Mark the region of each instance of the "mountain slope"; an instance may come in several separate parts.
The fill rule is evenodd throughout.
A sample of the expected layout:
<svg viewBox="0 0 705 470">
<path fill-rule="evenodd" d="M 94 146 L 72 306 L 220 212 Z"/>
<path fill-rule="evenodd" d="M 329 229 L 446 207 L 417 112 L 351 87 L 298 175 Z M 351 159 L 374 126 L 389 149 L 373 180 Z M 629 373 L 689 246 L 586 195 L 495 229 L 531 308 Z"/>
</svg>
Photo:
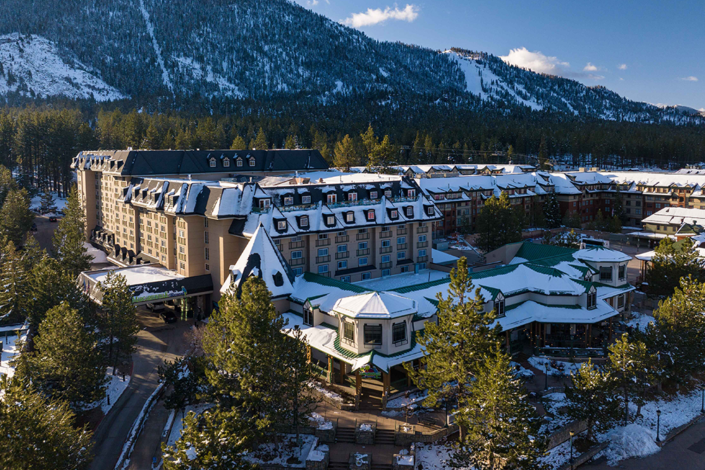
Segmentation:
<svg viewBox="0 0 705 470">
<path fill-rule="evenodd" d="M 152 97 L 203 100 L 253 99 L 261 103 L 274 100 L 330 104 L 343 96 L 383 104 L 399 104 L 411 100 L 466 108 L 527 109 L 542 112 L 561 113 L 571 117 L 650 122 L 703 122 L 702 116 L 630 101 L 602 87 L 587 87 L 575 81 L 538 74 L 509 65 L 492 55 L 453 49 L 444 53 L 416 46 L 378 41 L 286 0 L 65 0 L 6 0 L 0 15 L 0 34 L 22 33 L 36 35 L 48 41 L 65 64 L 74 64 L 86 73 L 92 71 L 121 94 L 139 101 Z M 74 96 L 67 91 L 55 90 L 55 94 Z"/>
</svg>

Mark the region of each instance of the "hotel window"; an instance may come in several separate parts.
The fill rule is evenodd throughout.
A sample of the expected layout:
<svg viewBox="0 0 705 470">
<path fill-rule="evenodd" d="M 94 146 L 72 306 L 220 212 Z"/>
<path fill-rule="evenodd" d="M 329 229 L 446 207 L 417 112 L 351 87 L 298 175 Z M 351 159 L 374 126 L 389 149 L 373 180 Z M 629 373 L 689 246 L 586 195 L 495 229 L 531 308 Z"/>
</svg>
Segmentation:
<svg viewBox="0 0 705 470">
<path fill-rule="evenodd" d="M 208 244 L 209 242 L 209 232 L 204 232 L 204 240 L 205 244 Z"/>
<path fill-rule="evenodd" d="M 406 333 L 407 333 L 406 322 L 402 322 L 400 323 L 396 323 L 392 325 L 393 341 L 394 345 L 396 346 L 407 343 Z"/>
<path fill-rule="evenodd" d="M 269 209 L 271 203 L 269 199 L 262 199 L 260 200 L 259 201 L 259 208 L 262 209 Z"/>
<path fill-rule="evenodd" d="M 370 194 L 370 198 L 373 199 L 377 199 L 378 197 L 378 192 L 376 191 L 371 191 Z"/>
<path fill-rule="evenodd" d="M 212 157 L 209 161 L 209 164 L 211 168 L 215 168 L 216 166 L 216 160 L 213 158 Z"/>
<path fill-rule="evenodd" d="M 310 204 L 311 202 L 311 196 L 309 195 L 303 195 L 302 198 L 302 204 Z"/>
<path fill-rule="evenodd" d="M 603 267 L 600 267 L 600 281 L 611 281 L 612 279 L 612 268 L 611 266 Z"/>
<path fill-rule="evenodd" d="M 373 325 L 365 324 L 364 327 L 364 344 L 370 346 L 375 346 L 382 345 L 382 325 Z"/>
<path fill-rule="evenodd" d="M 329 272 L 329 266 L 327 265 L 320 265 L 318 268 L 318 274 L 324 274 Z"/>
<path fill-rule="evenodd" d="M 328 234 L 319 234 L 318 237 L 319 241 L 320 240 L 328 239 Z"/>
<path fill-rule="evenodd" d="M 357 201 L 357 193 L 353 192 L 349 193 L 348 194 L 348 201 Z"/>
<path fill-rule="evenodd" d="M 248 160 L 250 168 L 255 166 L 255 159 L 256 158 L 252 157 Z"/>
<path fill-rule="evenodd" d="M 404 251 L 401 251 L 397 253 L 397 259 L 400 260 L 405 259 L 406 257 L 406 255 Z"/>
<path fill-rule="evenodd" d="M 402 266 L 400 270 L 400 273 L 406 273 L 410 272 L 410 268 L 407 264 L 407 266 Z"/>
<path fill-rule="evenodd" d="M 358 250 L 364 250 L 368 248 L 368 242 L 359 242 L 358 245 Z"/>
<path fill-rule="evenodd" d="M 592 309 L 596 307 L 596 290 L 594 286 L 592 286 L 587 296 L 587 307 L 588 309 Z"/>
<path fill-rule="evenodd" d="M 395 208 L 394 210 L 391 210 L 390 214 L 390 218 L 393 219 L 397 219 L 398 217 L 398 212 Z"/>
<path fill-rule="evenodd" d="M 208 228 L 208 219 L 206 218 L 204 218 L 204 227 L 207 228 Z M 162 220 L 161 223 L 165 223 L 165 220 Z M 162 231 L 166 230 L 164 229 L 166 228 L 162 227 Z"/>
<path fill-rule="evenodd" d="M 406 237 L 398 237 L 397 240 L 397 244 L 400 245 L 405 244 L 406 242 Z"/>
<path fill-rule="evenodd" d="M 381 245 L 384 249 L 384 247 L 390 247 L 390 240 L 386 239 L 384 241 L 383 239 Z"/>
<path fill-rule="evenodd" d="M 293 272 L 295 276 L 298 276 L 303 274 L 303 268 L 299 267 L 294 267 L 296 268 L 292 268 L 292 272 Z"/>
<path fill-rule="evenodd" d="M 374 221 L 375 219 L 375 214 L 374 210 L 371 210 L 367 211 L 367 220 L 370 221 Z"/>
<path fill-rule="evenodd" d="M 410 206 L 406 208 L 406 216 L 410 218 L 413 218 L 413 208 Z"/>
<path fill-rule="evenodd" d="M 228 167 L 230 166 L 230 162 L 228 158 L 225 158 L 223 161 L 223 165 L 224 167 Z"/>
<path fill-rule="evenodd" d="M 364 258 L 359 258 L 359 266 L 367 266 L 368 264 L 368 258 L 366 257 L 362 257 Z"/>
<path fill-rule="evenodd" d="M 500 295 L 496 298 L 495 303 L 495 311 L 498 317 L 504 317 L 505 313 L 505 301 L 503 296 Z"/>
<path fill-rule="evenodd" d="M 309 223 L 309 221 L 308 216 L 301 216 L 300 221 L 300 225 L 303 227 L 308 227 Z"/>
<path fill-rule="evenodd" d="M 625 304 L 625 295 L 619 295 L 617 298 L 617 308 L 623 308 Z"/>
<path fill-rule="evenodd" d="M 389 276 L 391 272 L 390 269 L 384 269 L 383 271 L 382 269 L 381 275 L 382 277 Z"/>
<path fill-rule="evenodd" d="M 284 199 L 284 205 L 293 205 L 294 201 L 293 197 L 291 196 L 286 196 Z"/>
<path fill-rule="evenodd" d="M 340 281 L 348 283 L 352 282 L 351 281 L 351 276 L 341 276 L 340 279 Z"/>
<path fill-rule="evenodd" d="M 205 264 L 205 269 L 206 271 L 210 271 L 210 269 L 209 264 Z M 164 255 L 162 258 L 165 259 Z"/>
<path fill-rule="evenodd" d="M 354 344 L 355 342 L 354 331 L 355 333 L 355 327 L 354 323 L 343 320 L 343 342 L 350 344 Z"/>
<path fill-rule="evenodd" d="M 391 198 L 392 196 L 392 191 L 388 189 L 384 191 L 384 194 L 386 198 Z"/>
<path fill-rule="evenodd" d="M 292 251 L 291 254 L 291 259 L 302 259 L 302 251 Z"/>
<path fill-rule="evenodd" d="M 382 263 L 385 263 L 390 262 L 390 255 L 382 255 L 381 260 Z"/>
<path fill-rule="evenodd" d="M 321 257 L 328 256 L 328 248 L 319 248 L 318 251 L 318 257 Z"/>
<path fill-rule="evenodd" d="M 427 240 L 427 236 L 425 235 L 419 235 L 418 238 L 418 242 L 426 242 Z"/>
<path fill-rule="evenodd" d="M 337 268 L 338 270 L 347 269 L 347 260 L 342 260 L 344 261 L 338 261 L 337 264 Z"/>
<path fill-rule="evenodd" d="M 418 255 L 420 257 L 426 256 L 427 254 L 427 250 L 423 249 L 421 250 L 419 250 Z"/>
<path fill-rule="evenodd" d="M 624 280 L 626 277 L 626 265 L 620 265 L 618 269 L 618 279 L 620 280 Z"/>
<path fill-rule="evenodd" d="M 342 253 L 347 252 L 347 245 L 338 245 L 337 247 L 337 251 L 338 253 Z"/>
<path fill-rule="evenodd" d="M 330 226 L 335 225 L 335 220 L 334 216 L 327 216 L 326 219 L 326 224 Z"/>
<path fill-rule="evenodd" d="M 237 167 L 241 167 L 243 166 L 243 162 L 241 158 L 238 158 L 236 161 L 236 165 Z"/>
<path fill-rule="evenodd" d="M 208 261 L 209 261 L 209 248 L 205 248 L 205 260 Z"/>
<path fill-rule="evenodd" d="M 361 280 L 369 280 L 371 277 L 371 273 L 367 272 L 366 273 L 362 273 L 361 278 Z"/>
<path fill-rule="evenodd" d="M 351 223 L 355 222 L 354 221 L 354 213 L 350 212 L 346 213 L 346 222 Z"/>
<path fill-rule="evenodd" d="M 415 189 L 408 189 L 407 192 L 407 197 L 410 198 L 415 198 L 416 196 Z"/>
<path fill-rule="evenodd" d="M 280 230 L 286 230 L 287 228 L 287 222 L 285 221 L 278 221 L 277 224 L 277 229 Z"/>
<path fill-rule="evenodd" d="M 307 305 L 304 309 L 303 316 L 303 322 L 304 324 L 309 326 L 313 326 L 313 312 L 310 306 Z"/>
<path fill-rule="evenodd" d="M 335 204 L 337 201 L 337 195 L 333 193 L 327 195 L 327 203 L 330 204 Z"/>
</svg>

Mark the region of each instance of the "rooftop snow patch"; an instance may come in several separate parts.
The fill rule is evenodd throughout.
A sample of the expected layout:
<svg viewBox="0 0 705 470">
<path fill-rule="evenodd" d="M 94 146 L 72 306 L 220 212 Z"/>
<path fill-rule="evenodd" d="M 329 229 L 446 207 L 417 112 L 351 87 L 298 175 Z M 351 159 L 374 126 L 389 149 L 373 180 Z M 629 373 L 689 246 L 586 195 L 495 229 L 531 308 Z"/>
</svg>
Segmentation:
<svg viewBox="0 0 705 470">
<path fill-rule="evenodd" d="M 345 297 L 338 300 L 334 305 L 333 310 L 344 315 L 359 318 L 393 318 L 406 315 L 411 315 L 417 313 L 417 306 L 414 300 L 396 294 L 385 292 L 371 292 L 353 296 Z"/>
</svg>

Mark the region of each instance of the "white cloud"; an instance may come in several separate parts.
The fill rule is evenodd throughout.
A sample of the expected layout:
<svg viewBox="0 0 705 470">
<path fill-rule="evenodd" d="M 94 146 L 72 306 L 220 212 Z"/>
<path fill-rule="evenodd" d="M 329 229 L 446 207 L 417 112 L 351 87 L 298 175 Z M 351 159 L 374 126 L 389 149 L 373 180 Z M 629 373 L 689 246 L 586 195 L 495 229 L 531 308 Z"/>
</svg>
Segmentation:
<svg viewBox="0 0 705 470">
<path fill-rule="evenodd" d="M 602 75 L 590 74 L 589 74 L 588 73 L 587 78 L 594 80 L 602 80 L 606 77 Z"/>
<path fill-rule="evenodd" d="M 565 75 L 565 68 L 571 67 L 569 63 L 560 60 L 556 57 L 547 56 L 539 51 L 532 52 L 523 47 L 515 49 L 511 49 L 507 56 L 499 56 L 502 60 L 510 64 L 537 72 L 555 75 Z"/>
<path fill-rule="evenodd" d="M 357 28 L 382 23 L 390 19 L 411 22 L 417 18 L 419 13 L 419 7 L 411 4 L 407 4 L 404 9 L 394 8 L 387 7 L 383 10 L 379 8 L 375 9 L 368 8 L 366 12 L 354 13 L 348 18 L 342 21 L 342 23 Z"/>
<path fill-rule="evenodd" d="M 585 71 L 593 72 L 599 70 L 599 68 L 593 64 L 589 62 L 588 62 L 586 66 L 582 69 Z"/>
<path fill-rule="evenodd" d="M 627 70 L 627 64 L 620 64 L 618 67 L 619 70 Z"/>
<path fill-rule="evenodd" d="M 689 77 L 684 77 L 679 80 L 688 81 L 697 82 L 698 80 L 698 78 L 694 76 L 687 76 Z"/>
</svg>

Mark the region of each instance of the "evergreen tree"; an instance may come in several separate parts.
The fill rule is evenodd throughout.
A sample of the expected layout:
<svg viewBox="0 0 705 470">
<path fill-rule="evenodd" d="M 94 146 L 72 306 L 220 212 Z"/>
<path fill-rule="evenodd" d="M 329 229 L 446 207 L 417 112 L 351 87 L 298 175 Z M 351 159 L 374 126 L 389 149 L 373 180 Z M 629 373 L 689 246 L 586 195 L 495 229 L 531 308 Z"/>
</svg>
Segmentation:
<svg viewBox="0 0 705 470">
<path fill-rule="evenodd" d="M 141 147 L 147 149 L 158 149 L 162 148 L 162 137 L 154 122 L 151 122 L 148 127 L 146 131 L 144 139 L 142 143 Z"/>
<path fill-rule="evenodd" d="M 521 233 L 522 225 L 517 213 L 511 206 L 508 195 L 503 191 L 499 198 L 493 196 L 485 202 L 476 220 L 476 229 L 479 235 L 478 239 L 478 243 L 481 248 L 487 252 L 489 252 L 506 244 L 516 242 L 521 240 Z"/>
<path fill-rule="evenodd" d="M 646 328 L 646 339 L 650 350 L 658 353 L 659 369 L 663 368 L 667 377 L 677 382 L 687 382 L 693 374 L 702 370 L 702 366 L 705 361 L 705 317 L 702 313 L 705 309 L 705 284 L 697 281 L 690 277 L 683 277 L 680 285 L 670 297 L 660 302 L 658 308 L 654 313 L 655 321 Z"/>
<path fill-rule="evenodd" d="M 579 213 L 576 209 L 576 211 L 567 210 L 563 217 L 562 224 L 563 225 L 570 228 L 575 228 L 580 229 L 582 226 L 582 221 Z"/>
<path fill-rule="evenodd" d="M 244 139 L 239 135 L 237 135 L 233 141 L 230 148 L 233 150 L 244 150 L 246 149 L 246 145 Z"/>
<path fill-rule="evenodd" d="M 626 215 L 624 209 L 623 195 L 622 195 L 619 184 L 616 184 L 615 196 L 614 200 L 614 204 L 612 208 L 612 215 L 616 216 L 621 220 L 622 224 L 626 222 Z"/>
<path fill-rule="evenodd" d="M 341 141 L 336 144 L 334 154 L 333 165 L 338 168 L 341 168 L 345 171 L 349 171 L 350 167 L 356 165 L 355 156 L 355 152 L 352 140 L 348 134 Z"/>
<path fill-rule="evenodd" d="M 39 335 L 34 338 L 35 352 L 24 352 L 20 357 L 25 361 L 23 366 L 18 365 L 16 373 L 23 379 L 28 378 L 40 392 L 50 398 L 66 400 L 73 410 L 81 410 L 87 405 L 102 399 L 105 395 L 105 368 L 101 354 L 97 350 L 97 339 L 94 333 L 86 329 L 80 315 L 66 303 L 48 310 L 45 320 L 39 325 Z"/>
<path fill-rule="evenodd" d="M 485 353 L 477 371 L 476 379 L 472 385 L 472 392 L 465 403 L 460 406 L 456 418 L 460 428 L 467 428 L 467 435 L 459 439 L 458 448 L 451 461 L 451 466 L 455 468 L 473 468 L 478 470 L 518 469 L 535 470 L 543 467 L 539 459 L 545 454 L 547 443 L 540 433 L 541 422 L 534 407 L 528 400 L 528 395 L 520 379 L 516 377 L 507 354 L 496 349 L 490 353 Z"/>
<path fill-rule="evenodd" d="M 134 351 L 137 340 L 136 336 L 140 329 L 136 314 L 136 310 L 132 301 L 133 295 L 127 284 L 124 276 L 110 271 L 104 281 L 100 283 L 99 287 L 103 293 L 101 315 L 99 321 L 101 333 L 107 342 L 107 364 L 113 367 L 114 375 L 118 364 L 123 359 L 128 360 Z"/>
<path fill-rule="evenodd" d="M 168 129 L 166 133 L 162 142 L 161 147 L 163 149 L 177 149 L 176 142 L 172 129 Z"/>
<path fill-rule="evenodd" d="M 599 231 L 604 231 L 607 229 L 606 222 L 601 210 L 598 210 L 597 215 L 596 213 L 595 220 L 590 224 L 592 227 L 592 229 Z"/>
<path fill-rule="evenodd" d="M 547 228 L 551 229 L 553 228 L 557 228 L 561 226 L 561 218 L 559 203 L 556 196 L 555 192 L 549 192 L 547 196 L 543 206 L 544 212 L 544 216 L 546 223 Z"/>
<path fill-rule="evenodd" d="M 55 257 L 59 260 L 65 270 L 75 277 L 90 268 L 91 256 L 87 254 L 87 249 L 84 244 L 85 240 L 85 216 L 80 204 L 77 188 L 73 187 L 69 195 L 66 206 L 64 216 L 61 220 L 54 234 L 53 241 L 53 249 Z"/>
<path fill-rule="evenodd" d="M 294 149 L 296 148 L 296 144 L 293 136 L 292 135 L 288 135 L 285 140 L 284 144 L 284 148 L 287 149 Z"/>
<path fill-rule="evenodd" d="M 609 375 L 596 367 L 590 362 L 583 363 L 578 371 L 571 374 L 572 387 L 566 387 L 565 392 L 569 402 L 567 409 L 567 415 L 574 421 L 584 421 L 587 426 L 587 441 L 593 441 L 594 432 L 605 432 L 613 423 L 614 418 L 617 414 L 618 401 L 614 399 L 610 383 L 611 379 Z"/>
<path fill-rule="evenodd" d="M 571 231 L 561 238 L 560 237 L 558 245 L 569 248 L 578 249 L 580 248 L 580 240 L 578 236 L 572 228 Z"/>
<path fill-rule="evenodd" d="M 508 163 L 512 163 L 513 157 L 515 153 L 514 148 L 512 145 L 510 145 L 507 151 L 507 161 Z"/>
<path fill-rule="evenodd" d="M 261 126 L 258 132 L 256 138 L 251 146 L 252 149 L 261 150 L 267 150 L 268 148 L 267 137 L 262 127 Z"/>
<path fill-rule="evenodd" d="M 14 243 L 16 247 L 21 246 L 23 241 L 33 222 L 34 216 L 29 209 L 30 202 L 25 188 L 19 190 L 12 190 L 8 192 L 2 208 L 0 210 L 0 238 L 4 237 Z"/>
<path fill-rule="evenodd" d="M 464 408 L 470 399 L 474 389 L 469 385 L 480 369 L 480 363 L 491 349 L 498 346 L 499 327 L 491 328 L 495 318 L 493 313 L 484 313 L 480 289 L 474 289 L 467 267 L 467 261 L 465 257 L 458 259 L 457 268 L 451 271 L 448 298 L 438 294 L 437 323 L 427 322 L 423 335 L 417 335 L 416 341 L 421 346 L 423 353 L 420 367 L 416 370 L 407 363 L 403 365 L 417 387 L 428 390 L 428 396 L 424 401 L 424 406 L 433 407 L 441 400 L 457 401 L 459 408 Z M 461 426 L 461 436 L 465 436 L 465 427 Z"/>
<path fill-rule="evenodd" d="M 49 191 L 45 191 L 41 196 L 40 205 L 40 211 L 42 214 L 53 213 L 57 211 L 54 196 Z"/>
<path fill-rule="evenodd" d="M 621 393 L 624 421 L 625 426 L 629 419 L 629 406 L 630 400 L 637 405 L 637 417 L 640 413 L 641 406 L 645 403 L 645 394 L 647 389 L 655 384 L 656 357 L 648 352 L 646 345 L 642 340 L 629 340 L 629 335 L 625 333 L 610 346 L 607 367 L 614 389 Z"/>
<path fill-rule="evenodd" d="M 5 167 L 0 165 L 0 207 L 2 207 L 9 192 L 18 189 L 18 185 L 12 175 L 11 171 Z M 0 154 L 0 159 L 4 156 Z"/>
<path fill-rule="evenodd" d="M 541 138 L 538 155 L 538 162 L 540 170 L 549 170 L 548 157 L 549 157 L 548 152 L 546 140 L 545 136 L 542 135 Z"/>
<path fill-rule="evenodd" d="M 373 150 L 368 161 L 367 167 L 370 168 L 377 167 L 381 167 L 383 172 L 392 162 L 395 156 L 397 155 L 398 151 L 389 141 L 389 136 L 385 135 L 384 139 Z"/>
<path fill-rule="evenodd" d="M 364 150 L 364 156 L 368 161 L 372 160 L 374 151 L 379 145 L 379 139 L 375 135 L 374 131 L 371 124 L 369 124 L 367 130 L 362 134 L 360 136 Z"/>
<path fill-rule="evenodd" d="M 705 280 L 705 270 L 692 241 L 688 239 L 676 242 L 670 238 L 663 238 L 655 250 L 655 254 L 647 269 L 645 280 L 648 284 L 648 293 L 653 296 L 664 297 L 671 295 L 680 284 L 682 278 L 690 276 L 697 280 Z"/>
<path fill-rule="evenodd" d="M 0 433 L 3 437 L 0 441 L 0 467 L 7 470 L 78 470 L 87 469 L 92 459 L 91 452 L 93 445 L 90 432 L 86 426 L 77 429 L 75 425 L 76 417 L 65 402 L 44 397 L 34 389 L 32 385 L 17 379 L 9 379 L 3 376 L 2 381 L 3 398 L 0 402 Z"/>
<path fill-rule="evenodd" d="M 611 222 L 609 226 L 609 231 L 613 233 L 621 233 L 622 231 L 622 222 L 620 218 L 616 215 L 614 215 L 611 220 Z"/>
<path fill-rule="evenodd" d="M 30 311 L 28 303 L 31 299 L 30 278 L 20 252 L 17 251 L 13 242 L 7 241 L 0 251 L 0 324 L 11 324 L 23 322 L 27 317 Z"/>
<path fill-rule="evenodd" d="M 191 136 L 188 131 L 183 129 L 179 129 L 179 131 L 176 136 L 175 141 L 175 149 L 182 150 L 187 150 L 193 148 L 191 141 Z"/>
<path fill-rule="evenodd" d="M 207 358 L 200 356 L 189 355 L 183 358 L 175 360 L 172 362 L 165 360 L 164 365 L 158 366 L 158 371 L 160 378 L 170 390 L 164 401 L 164 408 L 181 411 L 183 419 L 184 410 L 188 405 L 195 404 L 201 396 L 207 395 L 210 387 L 206 380 L 205 372 L 207 365 Z"/>
</svg>

